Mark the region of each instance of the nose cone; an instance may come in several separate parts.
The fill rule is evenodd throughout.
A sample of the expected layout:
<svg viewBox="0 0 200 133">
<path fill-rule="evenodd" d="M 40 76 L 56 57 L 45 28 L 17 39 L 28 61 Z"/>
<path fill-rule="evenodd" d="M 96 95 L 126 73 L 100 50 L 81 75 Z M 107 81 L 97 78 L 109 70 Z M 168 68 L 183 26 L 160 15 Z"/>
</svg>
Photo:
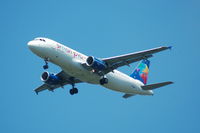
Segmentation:
<svg viewBox="0 0 200 133">
<path fill-rule="evenodd" d="M 34 41 L 30 41 L 28 43 L 28 47 L 32 50 L 33 49 L 35 49 L 40 45 L 38 44 Z"/>
<path fill-rule="evenodd" d="M 31 51 L 35 53 L 40 49 L 40 44 L 39 44 L 35 41 L 30 41 L 29 43 L 28 41 L 28 46 Z"/>
<path fill-rule="evenodd" d="M 33 52 L 33 53 L 38 54 L 41 50 L 40 44 L 36 41 L 29 41 L 28 44 L 29 49 Z"/>
</svg>

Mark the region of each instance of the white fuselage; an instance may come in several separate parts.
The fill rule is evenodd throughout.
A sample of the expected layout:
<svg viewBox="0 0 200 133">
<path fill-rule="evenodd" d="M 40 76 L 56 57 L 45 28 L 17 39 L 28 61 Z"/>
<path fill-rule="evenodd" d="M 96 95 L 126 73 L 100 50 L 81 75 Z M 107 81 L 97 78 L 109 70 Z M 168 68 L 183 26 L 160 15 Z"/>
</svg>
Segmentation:
<svg viewBox="0 0 200 133">
<path fill-rule="evenodd" d="M 65 71 L 68 74 L 84 82 L 90 83 L 93 84 L 99 84 L 99 81 L 102 77 L 92 71 L 89 71 L 82 66 L 81 64 L 86 62 L 87 56 L 78 52 L 59 43 L 49 39 L 45 38 L 44 42 L 36 38 L 35 40 L 29 42 L 28 44 L 31 51 L 40 57 L 44 59 L 49 59 L 49 61 L 61 67 L 61 69 Z M 112 72 L 110 72 L 105 75 L 108 80 L 107 84 L 103 85 L 104 87 L 112 90 L 130 94 L 152 95 L 153 95 L 153 91 L 149 90 L 142 90 L 141 86 L 145 85 L 140 81 L 135 79 L 119 71 L 115 70 Z"/>
</svg>

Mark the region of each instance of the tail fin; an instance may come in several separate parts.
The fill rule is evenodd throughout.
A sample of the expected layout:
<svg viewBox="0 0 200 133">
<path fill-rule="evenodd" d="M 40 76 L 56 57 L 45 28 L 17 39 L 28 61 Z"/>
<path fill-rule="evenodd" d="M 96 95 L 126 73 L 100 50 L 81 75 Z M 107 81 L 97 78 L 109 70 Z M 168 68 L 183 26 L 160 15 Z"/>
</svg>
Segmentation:
<svg viewBox="0 0 200 133">
<path fill-rule="evenodd" d="M 142 60 L 141 62 L 136 68 L 130 76 L 131 77 L 135 79 L 139 80 L 145 84 L 146 86 L 149 71 L 150 61 L 146 59 Z"/>
</svg>

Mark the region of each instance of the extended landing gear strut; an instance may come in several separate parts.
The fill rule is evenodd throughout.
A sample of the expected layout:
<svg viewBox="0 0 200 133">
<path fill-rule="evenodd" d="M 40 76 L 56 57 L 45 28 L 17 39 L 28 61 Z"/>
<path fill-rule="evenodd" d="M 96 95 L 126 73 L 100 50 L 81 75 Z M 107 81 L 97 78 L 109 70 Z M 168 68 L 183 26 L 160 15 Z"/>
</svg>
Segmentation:
<svg viewBox="0 0 200 133">
<path fill-rule="evenodd" d="M 71 88 L 69 92 L 72 96 L 73 95 L 78 93 L 78 89 L 76 87 L 75 89 L 75 84 L 72 84 L 72 90 Z"/>
<path fill-rule="evenodd" d="M 43 61 L 45 61 L 45 66 L 44 64 L 43 69 L 48 69 L 49 68 L 48 63 L 49 59 L 47 58 Z"/>
<path fill-rule="evenodd" d="M 75 87 L 74 77 L 71 77 L 70 79 L 72 87 L 72 90 L 71 88 L 69 92 L 72 96 L 73 95 L 78 93 L 78 89 L 76 88 Z"/>
</svg>

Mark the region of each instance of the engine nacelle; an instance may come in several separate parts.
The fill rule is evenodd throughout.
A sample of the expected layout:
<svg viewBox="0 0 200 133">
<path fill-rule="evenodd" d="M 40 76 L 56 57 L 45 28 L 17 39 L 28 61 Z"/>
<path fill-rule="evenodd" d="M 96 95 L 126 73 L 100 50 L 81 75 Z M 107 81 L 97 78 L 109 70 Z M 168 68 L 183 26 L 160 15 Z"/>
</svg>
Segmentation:
<svg viewBox="0 0 200 133">
<path fill-rule="evenodd" d="M 59 77 L 55 75 L 48 72 L 43 72 L 41 76 L 41 80 L 47 84 L 51 85 L 55 85 L 59 84 L 61 80 L 60 79 Z"/>
<path fill-rule="evenodd" d="M 95 70 L 99 71 L 103 70 L 107 68 L 107 66 L 105 62 L 96 58 L 92 56 L 89 56 L 86 61 L 86 64 L 91 67 Z"/>
</svg>

